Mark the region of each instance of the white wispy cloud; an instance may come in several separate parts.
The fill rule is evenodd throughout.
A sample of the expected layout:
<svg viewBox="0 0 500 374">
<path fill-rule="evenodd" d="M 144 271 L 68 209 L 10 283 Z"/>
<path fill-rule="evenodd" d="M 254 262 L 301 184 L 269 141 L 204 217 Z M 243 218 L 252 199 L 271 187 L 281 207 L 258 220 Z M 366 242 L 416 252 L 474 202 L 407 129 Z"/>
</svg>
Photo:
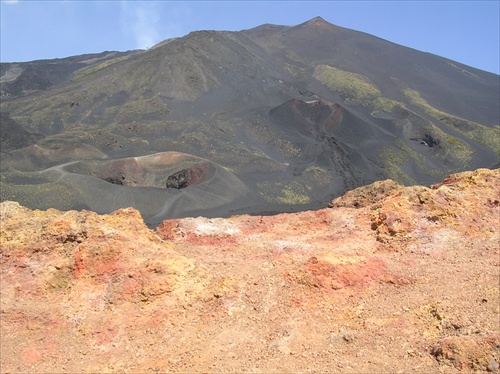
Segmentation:
<svg viewBox="0 0 500 374">
<path fill-rule="evenodd" d="M 135 40 L 136 48 L 145 49 L 150 47 L 160 41 L 159 23 L 160 19 L 157 2 L 142 2 L 122 1 L 121 5 L 122 17 L 121 16 L 122 30 L 127 34 L 131 34 Z"/>
<path fill-rule="evenodd" d="M 7 4 L 15 4 L 19 3 L 19 0 L 2 0 L 2 3 Z"/>
<path fill-rule="evenodd" d="M 136 48 L 145 49 L 151 47 L 164 39 L 181 36 L 186 33 L 186 25 L 192 13 L 190 5 L 184 2 L 132 1 L 123 0 L 121 3 L 121 24 L 122 30 L 126 35 L 130 35 L 135 39 Z"/>
</svg>

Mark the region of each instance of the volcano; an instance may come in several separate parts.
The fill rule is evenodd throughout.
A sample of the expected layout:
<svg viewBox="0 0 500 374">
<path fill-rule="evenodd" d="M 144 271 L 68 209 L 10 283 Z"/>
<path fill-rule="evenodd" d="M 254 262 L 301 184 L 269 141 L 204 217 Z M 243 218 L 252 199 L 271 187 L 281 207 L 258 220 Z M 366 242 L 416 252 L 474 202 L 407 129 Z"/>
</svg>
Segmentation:
<svg viewBox="0 0 500 374">
<path fill-rule="evenodd" d="M 164 41 L 146 51 L 111 52 L 53 60 L 1 64 L 1 126 L 0 201 L 14 200 L 31 209 L 57 208 L 61 210 L 88 209 L 103 213 L 130 206 L 139 210 L 151 227 L 165 219 L 199 215 L 210 217 L 247 213 L 261 215 L 319 208 L 351 189 L 389 178 L 406 185 L 435 183 L 452 173 L 481 168 L 498 168 L 500 149 L 499 104 L 499 76 L 442 57 L 404 47 L 364 33 L 339 27 L 318 17 L 296 26 L 264 25 L 238 32 L 200 31 Z"/>
</svg>

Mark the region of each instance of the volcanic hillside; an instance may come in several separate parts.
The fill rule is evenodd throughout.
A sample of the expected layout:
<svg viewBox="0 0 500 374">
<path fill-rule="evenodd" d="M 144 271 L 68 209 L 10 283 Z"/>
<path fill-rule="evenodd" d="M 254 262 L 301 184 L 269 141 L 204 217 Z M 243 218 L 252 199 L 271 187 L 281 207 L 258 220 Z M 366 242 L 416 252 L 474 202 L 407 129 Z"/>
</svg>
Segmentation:
<svg viewBox="0 0 500 374">
<path fill-rule="evenodd" d="M 77 57 L 45 63 L 2 64 L 1 190 L 0 200 L 15 200 L 30 208 L 90 209 L 102 214 L 130 206 L 138 209 L 149 225 L 157 225 L 162 219 L 195 215 L 228 216 L 237 213 L 263 214 L 316 208 L 346 191 L 388 177 L 406 185 L 434 183 L 451 173 L 483 167 L 497 167 L 500 150 L 499 109 L 499 76 L 434 55 L 413 50 L 370 35 L 338 27 L 318 17 L 297 26 L 264 25 L 239 32 L 198 31 L 181 38 L 167 40 L 148 50 Z M 26 74 L 30 68 L 37 67 L 37 75 Z"/>
</svg>

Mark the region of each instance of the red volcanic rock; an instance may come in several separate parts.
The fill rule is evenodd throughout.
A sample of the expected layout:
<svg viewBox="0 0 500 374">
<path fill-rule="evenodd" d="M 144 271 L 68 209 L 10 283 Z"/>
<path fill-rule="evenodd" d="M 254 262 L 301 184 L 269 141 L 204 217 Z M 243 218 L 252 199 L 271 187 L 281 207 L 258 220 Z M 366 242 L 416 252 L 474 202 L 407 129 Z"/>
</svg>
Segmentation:
<svg viewBox="0 0 500 374">
<path fill-rule="evenodd" d="M 31 211 L 12 202 L 1 202 L 0 268 L 1 272 L 1 372 L 196 372 L 200 371 L 277 372 L 417 372 L 496 371 L 500 362 L 498 273 L 500 269 L 500 171 L 484 169 L 453 175 L 433 187 L 404 187 L 388 180 L 357 189 L 333 201 L 328 209 L 270 216 L 237 216 L 226 219 L 197 217 L 164 221 L 155 232 L 148 229 L 135 209 L 124 209 L 105 216 L 89 212 Z"/>
<path fill-rule="evenodd" d="M 312 276 L 313 286 L 336 289 L 347 287 L 356 287 L 360 288 L 369 287 L 371 283 L 376 282 L 400 283 L 404 284 L 404 282 L 388 272 L 386 263 L 379 259 L 370 259 L 361 257 L 351 256 L 344 258 L 335 255 L 333 259 L 324 258 L 319 260 L 317 257 L 312 257 L 308 262 L 306 266 L 306 271 Z"/>
</svg>

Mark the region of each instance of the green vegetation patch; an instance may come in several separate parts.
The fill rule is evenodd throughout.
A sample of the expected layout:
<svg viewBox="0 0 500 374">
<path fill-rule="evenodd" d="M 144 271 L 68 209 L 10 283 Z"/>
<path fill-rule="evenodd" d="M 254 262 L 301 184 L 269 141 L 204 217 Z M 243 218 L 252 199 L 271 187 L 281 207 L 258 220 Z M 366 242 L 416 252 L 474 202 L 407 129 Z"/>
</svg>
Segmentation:
<svg viewBox="0 0 500 374">
<path fill-rule="evenodd" d="M 290 205 L 305 204 L 310 203 L 311 199 L 308 195 L 310 192 L 311 188 L 298 181 L 293 181 L 289 183 L 279 182 L 274 183 L 272 182 L 260 182 L 256 184 L 259 191 L 259 195 L 265 200 L 271 203 L 277 203 Z"/>
<path fill-rule="evenodd" d="M 381 96 L 374 99 L 371 104 L 372 106 L 372 115 L 374 115 L 380 112 L 392 113 L 396 110 L 400 111 L 398 110 L 404 109 L 404 104 L 400 102 L 386 97 Z"/>
<path fill-rule="evenodd" d="M 407 153 L 409 157 L 413 160 L 422 173 L 429 175 L 435 178 L 440 179 L 444 178 L 449 173 L 449 169 L 445 171 L 428 166 L 428 161 L 424 155 L 412 149 L 408 146 L 401 140 L 397 140 L 396 144 L 398 148 Z"/>
<path fill-rule="evenodd" d="M 453 136 L 446 134 L 443 131 L 441 139 L 444 146 L 445 152 L 445 157 L 449 157 L 454 158 L 464 165 L 468 164 L 472 158 L 474 151 L 468 144 L 461 140 Z"/>
<path fill-rule="evenodd" d="M 301 152 L 301 149 L 299 148 L 293 143 L 287 140 L 281 139 L 280 139 L 274 142 L 276 147 L 284 157 L 289 158 L 294 158 L 300 156 Z"/>
<path fill-rule="evenodd" d="M 486 126 L 454 116 L 449 115 L 440 119 L 441 122 L 455 129 L 475 141 L 484 145 L 498 155 L 500 155 L 500 126 L 490 127 Z"/>
<path fill-rule="evenodd" d="M 455 137 L 444 132 L 435 125 L 430 122 L 425 125 L 424 131 L 436 139 L 440 139 L 439 148 L 442 153 L 442 157 L 455 160 L 461 165 L 465 165 L 473 158 L 474 151 L 467 143 Z M 419 155 L 420 158 L 423 158 L 423 156 L 415 152 L 415 155 Z M 407 147 L 409 152 L 411 150 Z"/>
<path fill-rule="evenodd" d="M 185 127 L 185 125 L 176 121 L 154 120 L 145 122 L 141 121 L 134 121 L 127 123 L 115 123 L 106 128 L 110 132 L 128 138 L 136 136 L 149 138 L 153 137 L 155 140 L 170 135 L 176 135 L 182 131 Z"/>
<path fill-rule="evenodd" d="M 151 119 L 163 118 L 165 116 L 170 112 L 160 98 L 156 97 L 152 97 L 147 99 L 130 101 L 119 108 L 119 111 L 115 119 L 115 123 L 129 123 L 135 121 L 144 121 L 144 118 Z"/>
<path fill-rule="evenodd" d="M 395 148 L 387 146 L 385 146 L 381 148 L 380 153 L 380 157 L 385 161 L 398 166 L 406 163 L 409 161 L 407 156 L 402 154 L 401 152 L 396 150 Z"/>
<path fill-rule="evenodd" d="M 366 77 L 362 75 L 342 70 L 326 65 L 318 65 L 315 69 L 313 76 L 326 86 L 332 91 L 340 94 L 346 98 L 367 106 L 372 101 L 381 96 L 380 90 Z"/>
<path fill-rule="evenodd" d="M 409 161 L 408 157 L 396 149 L 388 146 L 385 146 L 380 149 L 380 158 L 383 160 L 385 168 L 385 173 L 387 177 L 400 184 L 405 185 L 412 185 L 416 184 L 414 180 L 407 175 L 402 169 L 401 166 Z"/>
<path fill-rule="evenodd" d="M 397 110 L 404 108 L 404 104 L 396 100 L 383 96 L 380 90 L 366 77 L 362 75 L 346 71 L 326 65 L 320 65 L 315 68 L 314 77 L 326 86 L 332 91 L 338 93 L 349 101 L 361 104 L 366 107 L 371 108 L 373 116 L 381 112 L 391 113 Z"/>
<path fill-rule="evenodd" d="M 118 57 L 113 59 L 107 60 L 99 64 L 86 67 L 83 68 L 76 71 L 72 80 L 78 80 L 88 75 L 103 69 L 111 65 L 124 60 L 128 59 L 130 56 L 121 56 L 123 57 Z"/>
<path fill-rule="evenodd" d="M 17 113 L 13 113 L 12 118 L 24 127 L 36 131 L 40 131 L 40 128 L 53 129 L 51 128 L 57 129 L 58 132 L 66 129 L 66 125 L 72 113 L 71 109 L 68 102 L 64 100 L 62 96 L 54 96 L 51 101 L 44 102 L 33 107 L 32 112 L 27 112 L 22 109 Z M 58 129 L 57 123 L 60 124 Z"/>
<path fill-rule="evenodd" d="M 30 209 L 36 209 L 45 210 L 51 208 L 55 208 L 61 210 L 67 210 L 83 208 L 83 197 L 79 195 L 76 191 L 72 191 L 67 187 L 63 185 L 51 183 L 21 185 L 0 182 L 0 201 L 17 201 L 22 205 Z"/>
<path fill-rule="evenodd" d="M 332 175 L 326 170 L 322 168 L 315 166 L 310 166 L 304 171 L 303 176 L 316 188 L 321 187 L 325 187 L 329 186 L 332 182 Z"/>
<path fill-rule="evenodd" d="M 433 107 L 416 91 L 411 89 L 407 89 L 402 92 L 409 99 L 412 104 L 421 108 L 428 114 L 463 134 L 472 140 L 484 145 L 497 154 L 500 154 L 500 126 L 490 127 L 482 125 L 478 123 L 454 116 Z"/>
</svg>

